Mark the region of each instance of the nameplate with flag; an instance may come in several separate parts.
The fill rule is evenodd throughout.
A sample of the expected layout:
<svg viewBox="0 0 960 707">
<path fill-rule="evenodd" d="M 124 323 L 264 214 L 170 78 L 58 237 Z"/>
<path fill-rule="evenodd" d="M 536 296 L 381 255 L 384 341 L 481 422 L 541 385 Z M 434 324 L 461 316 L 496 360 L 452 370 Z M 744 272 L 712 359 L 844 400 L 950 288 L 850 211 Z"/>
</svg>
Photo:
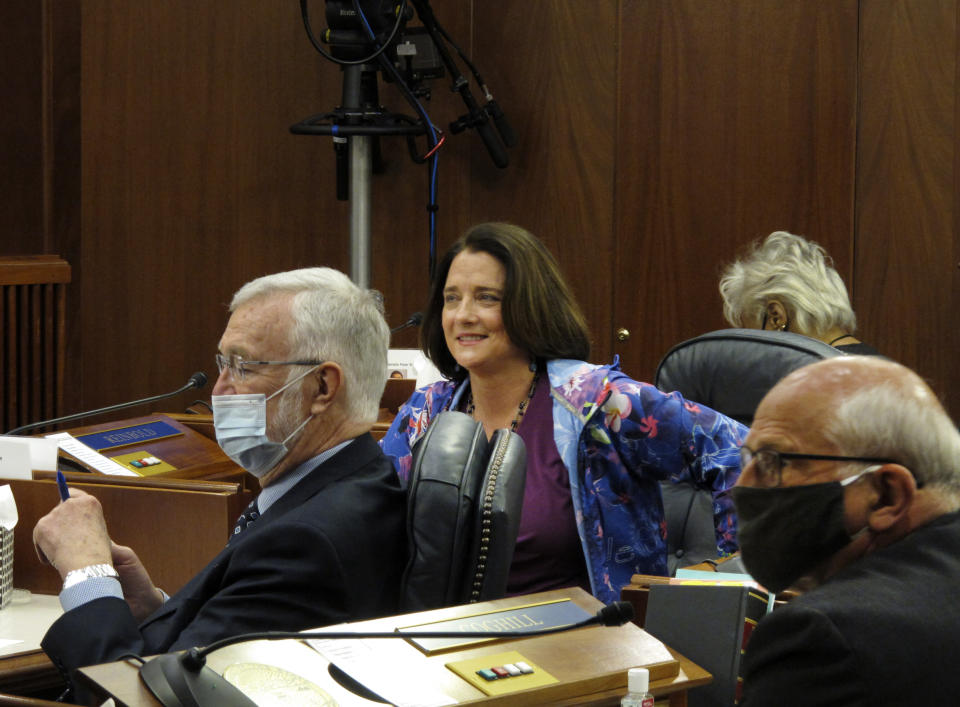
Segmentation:
<svg viewBox="0 0 960 707">
<path fill-rule="evenodd" d="M 593 616 L 567 598 L 553 601 L 531 604 L 437 622 L 403 627 L 397 630 L 416 632 L 436 631 L 455 632 L 482 632 L 490 634 L 490 638 L 465 637 L 461 638 L 406 638 L 428 655 L 437 652 L 497 639 L 497 634 L 508 632 L 536 633 L 543 630 L 573 625 Z"/>
<path fill-rule="evenodd" d="M 147 443 L 184 434 L 181 430 L 165 422 L 157 420 L 136 425 L 76 436 L 77 440 L 96 451 L 100 452 L 130 445 Z"/>
</svg>

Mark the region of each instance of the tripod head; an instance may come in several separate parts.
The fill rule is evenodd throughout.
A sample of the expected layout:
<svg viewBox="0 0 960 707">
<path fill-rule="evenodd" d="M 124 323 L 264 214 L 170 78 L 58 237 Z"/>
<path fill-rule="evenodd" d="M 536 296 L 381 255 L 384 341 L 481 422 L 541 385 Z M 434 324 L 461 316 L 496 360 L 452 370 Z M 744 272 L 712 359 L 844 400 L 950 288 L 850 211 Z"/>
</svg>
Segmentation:
<svg viewBox="0 0 960 707">
<path fill-rule="evenodd" d="M 306 0 L 299 0 L 307 34 L 320 54 L 344 68 L 361 63 L 365 77 L 362 81 L 367 97 L 374 95 L 378 65 L 386 81 L 396 83 L 411 102 L 431 94 L 427 81 L 443 77 L 446 68 L 452 79 L 452 89 L 460 94 L 468 110 L 467 114 L 450 123 L 450 131 L 455 134 L 470 128 L 476 128 L 495 164 L 502 168 L 508 164 L 505 148 L 516 144 L 513 132 L 476 69 L 437 21 L 428 0 L 373 0 L 325 0 L 325 18 L 329 27 L 321 35 L 321 40 L 329 46 L 329 52 L 323 48 L 311 28 Z M 412 135 L 428 133 L 427 119 L 419 105 L 420 120 L 398 115 L 388 115 L 367 100 L 362 106 L 345 103 L 331 113 L 310 117 L 292 127 L 291 131 L 298 134 L 355 135 L 406 135 L 411 142 Z M 487 104 L 479 106 L 470 91 L 469 81 L 462 75 L 447 48 L 450 43 L 468 64 L 485 95 Z M 407 27 L 415 12 L 423 24 L 419 27 Z M 411 155 L 417 163 L 425 160 L 417 158 L 411 145 Z M 344 94 L 353 93 L 345 87 Z M 410 129 L 416 124 L 421 130 Z"/>
</svg>

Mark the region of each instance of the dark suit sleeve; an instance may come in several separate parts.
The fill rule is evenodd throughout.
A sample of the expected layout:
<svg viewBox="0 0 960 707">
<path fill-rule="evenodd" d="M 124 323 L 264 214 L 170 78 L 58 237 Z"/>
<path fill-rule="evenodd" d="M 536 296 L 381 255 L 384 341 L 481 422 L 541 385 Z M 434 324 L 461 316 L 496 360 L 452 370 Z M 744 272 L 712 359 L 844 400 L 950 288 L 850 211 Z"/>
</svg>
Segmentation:
<svg viewBox="0 0 960 707">
<path fill-rule="evenodd" d="M 323 532 L 309 523 L 281 522 L 238 542 L 235 550 L 224 553 L 138 628 L 125 602 L 114 598 L 98 599 L 68 612 L 51 627 L 41 645 L 65 673 L 82 666 L 113 660 L 126 653 L 147 655 L 205 645 L 224 637 L 252 631 L 296 630 L 349 620 L 352 608 L 339 556 Z"/>
<path fill-rule="evenodd" d="M 323 532 L 312 525 L 299 523 L 282 523 L 264 533 L 254 535 L 232 555 L 222 580 L 222 586 L 192 612 L 192 619 L 165 650 L 178 650 L 208 643 L 226 635 L 269 630 L 294 630 L 348 621 L 351 615 L 348 587 L 337 551 Z"/>
<path fill-rule="evenodd" d="M 848 644 L 832 621 L 822 611 L 788 605 L 775 610 L 761 621 L 749 640 L 742 673 L 744 677 L 742 707 L 762 707 L 772 705 L 780 707 L 818 707 L 825 706 L 850 707 L 867 704 L 867 693 Z"/>
</svg>

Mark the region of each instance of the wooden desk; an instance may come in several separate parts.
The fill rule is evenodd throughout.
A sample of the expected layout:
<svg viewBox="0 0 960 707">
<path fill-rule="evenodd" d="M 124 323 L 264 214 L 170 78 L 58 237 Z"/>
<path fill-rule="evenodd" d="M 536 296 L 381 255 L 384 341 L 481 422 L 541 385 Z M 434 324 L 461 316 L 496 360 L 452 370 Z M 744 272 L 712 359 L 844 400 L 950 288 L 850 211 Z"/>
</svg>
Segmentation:
<svg viewBox="0 0 960 707">
<path fill-rule="evenodd" d="M 221 550 L 237 517 L 253 496 L 246 473 L 225 456 L 207 432 L 210 416 L 168 415 L 156 414 L 73 429 L 72 434 L 131 426 L 145 421 L 164 420 L 182 432 L 179 436 L 116 449 L 107 455 L 121 454 L 144 447 L 178 469 L 158 477 L 116 477 L 97 473 L 66 472 L 68 483 L 99 497 L 111 535 L 117 542 L 134 547 L 158 585 L 172 594 Z M 32 528 L 59 500 L 53 472 L 36 471 L 32 480 L 0 480 L 10 485 L 18 508 L 19 520 L 14 535 L 14 586 L 32 591 L 32 602 L 26 605 L 11 604 L 0 612 L 0 638 L 24 637 L 24 643 L 0 649 L 0 693 L 56 698 L 64 687 L 60 675 L 38 645 L 45 631 L 61 612 L 56 595 L 62 583 L 56 570 L 39 562 L 32 541 Z M 23 615 L 29 615 L 26 626 L 14 623 Z"/>
<path fill-rule="evenodd" d="M 40 642 L 47 629 L 62 613 L 58 598 L 51 595 L 31 594 L 18 590 L 10 604 L 0 612 L 0 642 L 17 641 L 0 646 L 0 693 L 47 697 L 52 698 L 60 694 L 65 686 L 61 676 L 40 647 Z"/>
<path fill-rule="evenodd" d="M 95 495 L 101 502 L 109 531 L 116 542 L 133 547 L 157 584 L 171 595 L 201 569 L 222 549 L 237 518 L 260 487 L 252 488 L 249 475 L 230 460 L 206 434 L 207 416 L 172 416 L 156 414 L 70 430 L 74 435 L 129 426 L 156 420 L 164 421 L 179 430 L 181 435 L 117 448 L 106 453 L 108 457 L 143 449 L 176 467 L 174 471 L 147 477 L 112 476 L 93 472 L 69 472 L 65 474 L 69 484 Z M 8 480 L 18 507 L 19 521 L 14 537 L 14 585 L 34 592 L 57 594 L 62 582 L 56 571 L 38 561 L 32 540 L 33 527 L 59 500 L 53 472 L 35 471 L 33 480 Z"/>
<path fill-rule="evenodd" d="M 580 705 L 616 705 L 625 691 L 628 668 L 645 665 L 651 667 L 653 695 L 667 697 L 671 707 L 685 706 L 687 689 L 711 682 L 711 675 L 672 651 L 665 652 L 660 644 L 631 623 L 617 628 L 592 627 L 566 633 L 520 639 L 504 639 L 426 655 L 403 640 L 375 639 L 366 642 L 377 646 L 372 659 L 378 670 L 403 670 L 398 679 L 441 693 L 460 704 L 511 705 L 537 704 Z M 208 665 L 218 673 L 239 662 L 276 666 L 312 682 L 343 705 L 377 705 L 345 691 L 327 674 L 328 661 L 300 640 L 256 641 L 229 646 L 209 656 Z M 489 655 L 515 650 L 558 679 L 558 683 L 498 697 L 488 697 L 445 667 L 447 662 Z M 567 598 L 593 614 L 602 604 L 580 589 L 569 589 L 350 624 L 349 629 L 381 631 L 505 609 L 545 600 Z M 76 679 L 99 700 L 112 696 L 129 707 L 154 707 L 159 704 L 139 679 L 138 665 L 130 662 L 117 662 L 81 669 Z"/>
</svg>

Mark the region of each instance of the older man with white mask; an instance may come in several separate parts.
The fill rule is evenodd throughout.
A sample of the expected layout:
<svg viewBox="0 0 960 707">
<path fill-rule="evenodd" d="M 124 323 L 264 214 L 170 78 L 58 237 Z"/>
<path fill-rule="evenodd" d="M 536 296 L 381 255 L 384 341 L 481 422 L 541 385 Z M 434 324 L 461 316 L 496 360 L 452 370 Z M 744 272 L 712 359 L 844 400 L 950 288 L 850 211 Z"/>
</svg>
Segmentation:
<svg viewBox="0 0 960 707">
<path fill-rule="evenodd" d="M 45 635 L 42 646 L 64 672 L 131 653 L 146 655 L 178 650 L 249 631 L 295 630 L 394 613 L 405 556 L 404 497 L 391 464 L 368 433 L 377 416 L 385 381 L 389 333 L 378 294 L 358 288 L 342 273 L 324 267 L 268 275 L 244 285 L 233 298 L 230 318 L 217 352 L 219 375 L 212 397 L 216 435 L 225 453 L 261 480 L 263 491 L 239 521 L 225 549 L 171 598 L 155 587 L 132 549 L 111 543 L 97 498 L 78 490 L 38 522 L 34 532 L 35 546 L 65 579 L 61 599 L 65 613 Z M 171 540 L 190 528 L 170 528 Z"/>
</svg>

